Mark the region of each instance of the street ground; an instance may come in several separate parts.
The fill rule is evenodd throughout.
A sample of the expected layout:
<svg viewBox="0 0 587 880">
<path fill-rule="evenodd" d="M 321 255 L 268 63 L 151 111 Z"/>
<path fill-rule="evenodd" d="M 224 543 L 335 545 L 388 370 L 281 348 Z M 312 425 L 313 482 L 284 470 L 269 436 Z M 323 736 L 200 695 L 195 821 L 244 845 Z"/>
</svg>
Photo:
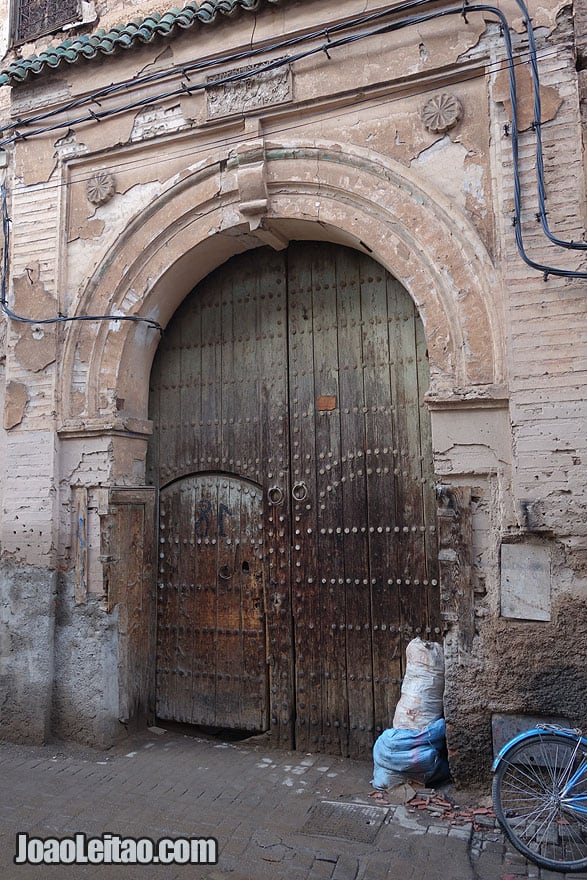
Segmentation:
<svg viewBox="0 0 587 880">
<path fill-rule="evenodd" d="M 551 880 L 564 876 L 541 870 L 511 850 L 496 827 L 486 792 L 456 792 L 450 785 L 438 791 L 405 786 L 393 791 L 390 804 L 370 789 L 372 764 L 327 756 L 271 750 L 262 737 L 230 742 L 189 728 L 167 726 L 148 729 L 105 752 L 61 742 L 38 747 L 0 743 L 0 877 L 4 880 L 83 880 L 90 877 L 101 880 L 263 880 L 437 880 L 513 880 L 530 877 Z M 32 837 L 61 839 L 80 833 L 97 838 L 107 833 L 127 838 L 214 838 L 217 842 L 217 864 L 71 865 L 14 864 L 18 833 Z"/>
</svg>

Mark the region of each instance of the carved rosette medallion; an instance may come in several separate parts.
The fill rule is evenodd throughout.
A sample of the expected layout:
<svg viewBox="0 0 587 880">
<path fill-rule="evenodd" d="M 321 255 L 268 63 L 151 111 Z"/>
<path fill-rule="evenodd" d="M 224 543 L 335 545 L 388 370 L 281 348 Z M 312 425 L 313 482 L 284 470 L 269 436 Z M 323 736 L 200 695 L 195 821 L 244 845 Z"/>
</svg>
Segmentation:
<svg viewBox="0 0 587 880">
<path fill-rule="evenodd" d="M 107 171 L 101 170 L 92 175 L 87 184 L 87 198 L 94 205 L 99 206 L 108 202 L 115 195 L 115 180 L 114 175 Z"/>
<path fill-rule="evenodd" d="M 458 97 L 452 94 L 446 93 L 440 93 L 430 98 L 425 104 L 421 112 L 421 117 L 426 129 L 435 133 L 443 133 L 453 128 L 462 119 L 463 109 L 462 104 Z"/>
</svg>

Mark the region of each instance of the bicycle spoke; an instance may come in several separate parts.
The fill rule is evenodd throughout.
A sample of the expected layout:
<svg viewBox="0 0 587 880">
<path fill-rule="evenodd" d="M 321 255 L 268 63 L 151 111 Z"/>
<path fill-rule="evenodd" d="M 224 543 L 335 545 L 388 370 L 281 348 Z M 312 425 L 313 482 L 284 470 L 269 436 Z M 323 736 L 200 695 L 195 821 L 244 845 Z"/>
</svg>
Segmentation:
<svg viewBox="0 0 587 880">
<path fill-rule="evenodd" d="M 523 772 L 519 764 L 510 764 L 509 766 L 512 777 L 515 773 L 515 780 L 520 779 L 521 780 L 517 788 L 521 791 L 525 791 L 529 794 L 536 795 L 536 784 L 539 784 L 543 792 L 547 793 L 550 790 L 545 786 L 540 778 L 536 776 L 535 768 L 532 767 L 530 771 Z M 527 780 L 528 788 L 522 788 L 522 780 Z M 510 787 L 514 787 L 514 781 L 513 780 L 508 783 Z"/>
<path fill-rule="evenodd" d="M 559 870 L 581 870 L 587 867 L 587 764 L 584 751 L 584 740 L 546 732 L 520 741 L 506 753 L 494 779 L 494 801 L 498 818 L 512 843 L 525 855 L 543 866 Z"/>
<path fill-rule="evenodd" d="M 573 839 L 577 851 L 582 850 L 585 854 L 587 851 L 587 842 L 584 836 L 578 834 L 578 829 L 575 829 L 574 825 L 570 823 L 566 828 Z"/>
</svg>

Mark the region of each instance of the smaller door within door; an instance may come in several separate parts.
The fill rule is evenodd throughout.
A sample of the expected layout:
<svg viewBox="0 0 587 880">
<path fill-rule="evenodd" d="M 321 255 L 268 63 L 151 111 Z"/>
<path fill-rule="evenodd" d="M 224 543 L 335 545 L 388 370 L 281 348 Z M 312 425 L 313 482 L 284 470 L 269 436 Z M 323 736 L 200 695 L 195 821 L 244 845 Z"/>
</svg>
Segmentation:
<svg viewBox="0 0 587 880">
<path fill-rule="evenodd" d="M 160 499 L 160 548 L 157 614 L 157 714 L 160 718 L 210 726 L 264 731 L 268 724 L 268 685 L 263 598 L 262 521 L 262 489 L 254 484 L 233 476 L 206 473 L 184 477 L 161 490 Z"/>
</svg>

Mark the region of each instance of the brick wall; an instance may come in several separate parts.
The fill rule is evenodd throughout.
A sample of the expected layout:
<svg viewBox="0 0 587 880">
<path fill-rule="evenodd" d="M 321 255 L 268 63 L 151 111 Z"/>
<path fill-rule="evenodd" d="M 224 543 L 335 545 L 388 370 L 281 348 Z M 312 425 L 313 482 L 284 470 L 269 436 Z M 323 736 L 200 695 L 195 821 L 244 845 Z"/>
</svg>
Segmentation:
<svg viewBox="0 0 587 880">
<path fill-rule="evenodd" d="M 538 532 L 555 534 L 571 553 L 567 562 L 577 578 L 585 577 L 587 518 L 587 481 L 585 477 L 587 442 L 583 428 L 587 414 L 585 392 L 587 385 L 587 316 L 584 281 L 543 276 L 523 266 L 514 248 L 509 212 L 503 211 L 501 229 L 507 281 L 507 327 L 510 370 L 511 414 L 515 460 L 514 488 L 518 512 L 524 504 L 528 519 L 522 526 Z M 548 39 L 539 47 L 541 84 L 556 90 L 563 102 L 555 118 L 542 125 L 547 199 L 547 215 L 551 230 L 562 239 L 582 240 L 585 202 L 582 148 L 579 131 L 577 78 L 574 67 L 573 38 L 570 15 L 563 15 L 559 23 L 556 52 Z M 537 210 L 533 131 L 521 133 L 522 185 L 524 200 L 524 239 L 529 257 L 542 264 L 585 270 L 585 260 L 577 253 L 550 245 L 533 215 Z M 512 198 L 512 179 L 508 140 L 502 137 L 498 145 L 504 174 L 503 185 L 507 201 Z M 553 594 L 567 589 L 573 574 L 560 572 L 562 579 L 553 581 Z"/>
</svg>

